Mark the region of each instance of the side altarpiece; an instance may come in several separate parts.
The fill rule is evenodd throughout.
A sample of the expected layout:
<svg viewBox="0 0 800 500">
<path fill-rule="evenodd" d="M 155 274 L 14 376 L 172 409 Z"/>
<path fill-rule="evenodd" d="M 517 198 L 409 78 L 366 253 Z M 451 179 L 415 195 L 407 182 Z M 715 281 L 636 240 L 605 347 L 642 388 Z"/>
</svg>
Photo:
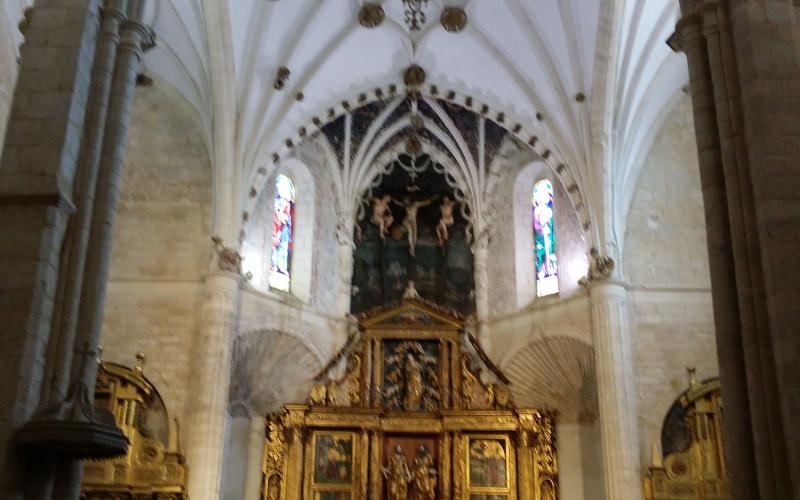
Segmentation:
<svg viewBox="0 0 800 500">
<path fill-rule="evenodd" d="M 510 397 L 508 380 L 486 355 L 471 332 L 470 322 L 417 297 L 411 292 L 401 302 L 362 314 L 354 322 L 346 345 L 318 375 L 307 403 L 286 405 L 282 413 L 268 418 L 263 467 L 262 499 L 271 500 L 358 500 L 375 499 L 398 500 L 557 500 L 558 494 L 554 416 L 546 411 L 516 408 Z"/>
</svg>

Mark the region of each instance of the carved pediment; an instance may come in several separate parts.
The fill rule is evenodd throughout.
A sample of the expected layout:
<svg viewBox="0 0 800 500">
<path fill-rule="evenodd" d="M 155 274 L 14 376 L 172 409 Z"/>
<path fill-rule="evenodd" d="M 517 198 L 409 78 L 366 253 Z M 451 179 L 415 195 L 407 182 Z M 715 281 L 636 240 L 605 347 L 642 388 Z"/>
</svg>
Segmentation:
<svg viewBox="0 0 800 500">
<path fill-rule="evenodd" d="M 413 298 L 372 310 L 359 316 L 359 321 L 363 329 L 395 329 L 407 327 L 422 328 L 434 328 L 438 330 L 448 330 L 459 331 L 464 328 L 464 322 L 460 315 L 429 302 L 418 298 Z"/>
</svg>

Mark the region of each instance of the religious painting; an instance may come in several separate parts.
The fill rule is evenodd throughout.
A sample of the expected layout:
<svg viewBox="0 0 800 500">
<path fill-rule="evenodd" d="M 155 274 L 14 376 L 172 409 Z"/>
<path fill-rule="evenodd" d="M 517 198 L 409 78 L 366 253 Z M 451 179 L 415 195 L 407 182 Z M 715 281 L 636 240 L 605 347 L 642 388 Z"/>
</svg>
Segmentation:
<svg viewBox="0 0 800 500">
<path fill-rule="evenodd" d="M 352 282 L 351 312 L 357 314 L 401 299 L 404 292 L 412 281 L 421 298 L 437 303 L 466 315 L 474 312 L 474 264 L 471 249 L 472 235 L 466 198 L 441 166 L 425 154 L 413 158 L 402 154 L 374 181 L 373 186 L 362 197 L 354 234 L 354 268 Z"/>
<path fill-rule="evenodd" d="M 383 401 L 386 408 L 392 410 L 417 411 L 432 411 L 439 408 L 441 400 L 439 378 L 439 341 L 409 340 L 386 340 L 384 344 L 383 367 Z"/>
<path fill-rule="evenodd" d="M 471 439 L 469 445 L 469 482 L 471 487 L 485 488 L 504 488 L 508 486 L 508 442 L 504 439 L 484 439 Z"/>
<path fill-rule="evenodd" d="M 333 432 L 315 434 L 314 453 L 314 483 L 318 485 L 349 485 L 353 483 L 353 447 L 354 441 L 352 433 L 342 433 Z"/>
<path fill-rule="evenodd" d="M 559 292 L 558 277 L 558 265 L 554 210 L 554 194 L 553 183 L 549 180 L 545 179 L 536 183 L 533 190 L 532 203 L 534 235 L 537 297 L 555 294 Z"/>
<path fill-rule="evenodd" d="M 271 244 L 271 260 L 269 281 L 270 287 L 286 292 L 290 292 L 291 276 L 291 261 L 293 248 L 295 209 L 295 187 L 293 182 L 287 175 L 278 175 L 275 182 L 276 190 L 274 205 Z"/>
<path fill-rule="evenodd" d="M 316 500 L 351 500 L 351 493 L 346 491 L 321 491 L 317 493 Z"/>
</svg>

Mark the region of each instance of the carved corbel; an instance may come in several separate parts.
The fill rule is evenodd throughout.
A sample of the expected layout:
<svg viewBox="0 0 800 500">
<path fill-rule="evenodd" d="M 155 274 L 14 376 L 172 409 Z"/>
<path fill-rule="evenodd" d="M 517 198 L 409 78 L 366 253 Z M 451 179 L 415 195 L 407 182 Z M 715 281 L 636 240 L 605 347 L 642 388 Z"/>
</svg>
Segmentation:
<svg viewBox="0 0 800 500">
<path fill-rule="evenodd" d="M 610 279 L 613 276 L 615 268 L 615 261 L 610 257 L 600 255 L 596 248 L 592 248 L 590 251 L 590 260 L 589 269 L 587 275 L 579 280 L 579 284 L 585 287 L 596 281 L 602 281 Z"/>
</svg>

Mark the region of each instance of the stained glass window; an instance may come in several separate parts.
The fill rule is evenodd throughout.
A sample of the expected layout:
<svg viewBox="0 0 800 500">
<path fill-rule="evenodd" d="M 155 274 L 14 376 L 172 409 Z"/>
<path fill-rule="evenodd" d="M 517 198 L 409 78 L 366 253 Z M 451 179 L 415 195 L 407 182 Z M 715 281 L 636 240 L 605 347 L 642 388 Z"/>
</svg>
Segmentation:
<svg viewBox="0 0 800 500">
<path fill-rule="evenodd" d="M 274 216 L 273 214 L 271 265 L 269 282 L 270 287 L 287 292 L 290 292 L 291 274 L 291 263 L 293 248 L 293 236 L 295 209 L 295 187 L 293 181 L 288 176 L 278 175 L 276 179 L 276 193 L 274 203 Z"/>
<path fill-rule="evenodd" d="M 532 203 L 537 281 L 536 279 L 537 297 L 555 294 L 559 292 L 558 275 L 557 244 L 555 230 L 553 183 L 546 179 L 536 183 L 533 190 Z"/>
</svg>

